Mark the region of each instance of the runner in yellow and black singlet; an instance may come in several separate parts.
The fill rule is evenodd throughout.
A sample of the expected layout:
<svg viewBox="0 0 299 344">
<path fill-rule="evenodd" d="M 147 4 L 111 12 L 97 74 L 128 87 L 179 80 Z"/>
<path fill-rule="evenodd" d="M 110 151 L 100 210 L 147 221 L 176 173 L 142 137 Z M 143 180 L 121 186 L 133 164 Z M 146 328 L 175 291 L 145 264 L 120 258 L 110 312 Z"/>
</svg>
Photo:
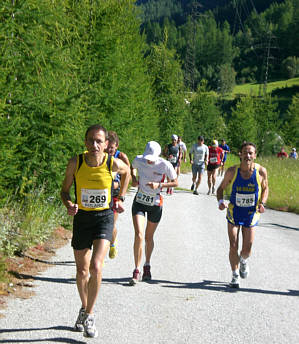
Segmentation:
<svg viewBox="0 0 299 344">
<path fill-rule="evenodd" d="M 98 335 L 93 314 L 93 310 L 100 287 L 102 278 L 102 270 L 103 262 L 109 248 L 113 229 L 112 192 L 113 172 L 117 172 L 123 175 L 119 195 L 124 197 L 130 178 L 130 172 L 128 166 L 119 159 L 115 159 L 104 152 L 108 143 L 106 129 L 100 125 L 93 125 L 87 129 L 85 136 L 85 144 L 87 151 L 70 159 L 66 171 L 61 191 L 61 197 L 69 215 L 74 216 L 72 246 L 73 246 L 77 272 L 76 277 L 77 286 L 82 305 L 75 326 L 75 330 L 84 332 L 84 336 L 94 338 Z M 70 190 L 73 183 L 75 183 L 75 203 L 71 200 Z M 120 198 L 117 207 L 119 212 L 125 211 Z"/>
</svg>

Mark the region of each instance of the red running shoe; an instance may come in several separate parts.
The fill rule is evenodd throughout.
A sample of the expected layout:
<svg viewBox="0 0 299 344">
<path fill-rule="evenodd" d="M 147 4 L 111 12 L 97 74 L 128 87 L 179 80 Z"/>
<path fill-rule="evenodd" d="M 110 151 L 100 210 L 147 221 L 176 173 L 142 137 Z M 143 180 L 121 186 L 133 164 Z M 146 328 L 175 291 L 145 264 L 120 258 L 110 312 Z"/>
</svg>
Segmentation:
<svg viewBox="0 0 299 344">
<path fill-rule="evenodd" d="M 147 281 L 151 280 L 151 278 L 150 265 L 145 265 L 143 268 L 143 274 L 142 279 L 143 281 Z"/>
<path fill-rule="evenodd" d="M 129 282 L 129 285 L 133 286 L 137 284 L 140 280 L 140 271 L 138 269 L 134 269 L 133 274 L 133 276 Z"/>
</svg>

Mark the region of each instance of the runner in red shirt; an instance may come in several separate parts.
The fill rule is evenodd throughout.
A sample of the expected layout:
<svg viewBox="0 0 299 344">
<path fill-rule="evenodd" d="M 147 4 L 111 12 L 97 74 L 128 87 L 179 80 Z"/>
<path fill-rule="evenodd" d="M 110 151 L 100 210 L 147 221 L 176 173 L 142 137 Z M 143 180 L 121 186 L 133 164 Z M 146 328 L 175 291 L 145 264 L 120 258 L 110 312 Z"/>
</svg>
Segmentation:
<svg viewBox="0 0 299 344">
<path fill-rule="evenodd" d="M 281 151 L 277 153 L 277 157 L 281 159 L 289 158 L 288 157 L 288 155 L 285 151 L 284 147 L 281 147 Z"/>
<path fill-rule="evenodd" d="M 217 169 L 221 166 L 223 155 L 223 149 L 219 147 L 218 146 L 218 142 L 217 140 L 213 140 L 212 144 L 209 148 L 209 157 L 207 169 L 208 177 L 208 185 L 209 189 L 208 192 L 208 196 L 211 192 L 211 186 L 212 188 L 212 194 L 215 194 L 215 187 L 216 181 Z"/>
</svg>

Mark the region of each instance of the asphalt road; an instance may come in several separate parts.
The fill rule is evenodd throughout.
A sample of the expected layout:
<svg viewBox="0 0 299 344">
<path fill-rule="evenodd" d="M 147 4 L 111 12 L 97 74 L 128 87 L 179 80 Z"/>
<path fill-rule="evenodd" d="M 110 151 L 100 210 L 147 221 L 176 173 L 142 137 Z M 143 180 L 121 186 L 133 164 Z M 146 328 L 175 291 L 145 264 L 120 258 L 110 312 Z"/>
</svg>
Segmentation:
<svg viewBox="0 0 299 344">
<path fill-rule="evenodd" d="M 199 190 L 200 196 L 195 196 L 190 191 L 176 190 L 173 196 L 165 196 L 163 217 L 155 236 L 155 248 L 152 259 L 152 271 L 153 281 L 149 283 L 141 282 L 133 288 L 127 284 L 133 270 L 133 231 L 130 210 L 134 192 L 129 192 L 126 202 L 126 212 L 119 216 L 119 256 L 113 260 L 107 258 L 103 273 L 103 283 L 95 309 L 96 321 L 99 332 L 98 339 L 87 339 L 72 330 L 80 305 L 75 283 L 75 270 L 70 243 L 59 250 L 53 260 L 68 263 L 58 264 L 35 277 L 34 288 L 36 295 L 30 299 L 10 299 L 6 310 L 0 312 L 6 316 L 0 319 L 0 343 L 116 343 L 145 344 L 168 343 L 222 343 L 299 343 L 299 215 L 268 210 L 263 215 L 256 233 L 250 265 L 250 275 L 247 280 L 242 280 L 240 289 L 234 290 L 227 287 L 231 276 L 228 253 L 225 213 L 218 210 L 215 196 L 207 196 L 206 176 Z M 191 175 L 181 175 L 179 179 L 180 188 L 190 188 Z"/>
</svg>

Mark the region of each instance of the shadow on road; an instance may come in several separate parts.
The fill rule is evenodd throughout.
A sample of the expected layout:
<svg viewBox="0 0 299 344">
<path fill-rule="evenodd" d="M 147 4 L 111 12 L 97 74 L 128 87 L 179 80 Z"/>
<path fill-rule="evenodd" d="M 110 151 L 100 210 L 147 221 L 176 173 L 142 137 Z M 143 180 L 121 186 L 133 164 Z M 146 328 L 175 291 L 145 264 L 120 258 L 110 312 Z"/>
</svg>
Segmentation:
<svg viewBox="0 0 299 344">
<path fill-rule="evenodd" d="M 102 280 L 102 284 L 116 284 L 124 286 L 129 286 L 129 280 L 132 278 L 130 277 L 126 278 L 103 278 Z"/>
<path fill-rule="evenodd" d="M 228 283 L 216 281 L 204 280 L 202 282 L 188 283 L 174 282 L 154 280 L 150 283 L 157 283 L 166 284 L 172 283 L 169 285 L 162 285 L 162 287 L 167 288 L 178 288 L 199 289 L 216 291 L 229 292 L 241 292 L 256 293 L 274 295 L 295 296 L 299 296 L 299 290 L 289 290 L 285 292 L 281 291 L 268 290 L 252 288 L 237 288 L 239 289 L 229 287 Z"/>
<path fill-rule="evenodd" d="M 262 223 L 262 221 L 259 225 L 259 227 L 268 227 L 275 228 L 277 227 L 283 229 L 288 229 L 292 230 L 299 231 L 299 228 L 297 227 L 286 226 L 284 225 L 273 223 Z"/>
<path fill-rule="evenodd" d="M 57 337 L 53 337 L 55 338 L 51 338 L 29 339 L 9 339 L 1 340 L 0 338 L 0 343 L 30 343 L 47 342 L 47 343 L 51 342 L 56 343 L 54 342 L 61 343 L 67 343 L 82 344 L 86 344 L 86 341 L 80 341 L 73 339 L 69 338 Z M 73 331 L 73 327 L 63 326 L 53 326 L 55 327 L 37 328 L 30 328 L 10 329 L 0 330 L 0 334 L 5 333 L 9 333 L 39 331 L 55 330 L 64 331 Z"/>
<path fill-rule="evenodd" d="M 285 292 L 283 291 L 268 290 L 253 288 L 237 288 L 239 289 L 229 287 L 227 282 L 214 281 L 208 280 L 204 280 L 201 282 L 189 283 L 175 282 L 164 280 L 150 280 L 152 281 L 141 282 L 139 283 L 157 284 L 161 284 L 161 287 L 166 288 L 178 288 L 195 289 L 199 289 L 215 291 L 219 291 L 231 293 L 240 292 L 256 293 L 263 294 L 275 295 L 294 296 L 299 296 L 299 290 L 289 290 Z M 108 279 L 103 279 L 103 283 L 110 284 L 117 284 L 125 286 L 130 286 L 128 282 L 129 282 L 130 278 L 112 278 Z"/>
<path fill-rule="evenodd" d="M 76 279 L 72 278 L 50 278 L 46 277 L 38 276 L 23 274 L 15 273 L 14 271 L 10 271 L 11 274 L 16 276 L 17 278 L 26 280 L 27 279 L 32 279 L 32 280 L 48 282 L 55 283 L 59 283 L 72 284 L 76 283 Z M 0 332 L 1 334 L 1 330 Z"/>
</svg>

